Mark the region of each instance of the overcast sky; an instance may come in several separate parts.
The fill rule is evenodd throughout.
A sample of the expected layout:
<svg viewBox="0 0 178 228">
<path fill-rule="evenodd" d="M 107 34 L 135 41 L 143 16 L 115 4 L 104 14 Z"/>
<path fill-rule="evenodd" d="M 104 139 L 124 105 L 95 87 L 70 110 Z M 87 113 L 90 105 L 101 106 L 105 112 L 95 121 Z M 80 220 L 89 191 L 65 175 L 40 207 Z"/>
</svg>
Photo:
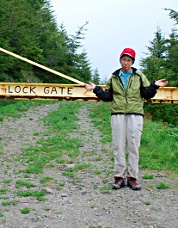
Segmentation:
<svg viewBox="0 0 178 228">
<path fill-rule="evenodd" d="M 85 40 L 82 41 L 83 47 L 86 51 L 93 69 L 98 69 L 101 78 L 109 78 L 112 72 L 120 66 L 118 59 L 121 52 L 125 47 L 130 47 L 136 50 L 136 59 L 134 67 L 139 68 L 139 61 L 141 57 L 145 57 L 144 52 L 148 52 L 146 46 L 149 46 L 149 42 L 153 40 L 157 27 L 160 27 L 166 38 L 171 33 L 171 29 L 175 26 L 175 21 L 169 18 L 169 11 L 165 11 L 164 8 L 169 8 L 178 11 L 178 0 L 50 0 L 59 26 L 63 22 L 68 34 L 74 35 L 78 28 L 85 24 L 86 20 L 90 23 L 86 26 L 87 31 L 85 33 Z"/>
</svg>

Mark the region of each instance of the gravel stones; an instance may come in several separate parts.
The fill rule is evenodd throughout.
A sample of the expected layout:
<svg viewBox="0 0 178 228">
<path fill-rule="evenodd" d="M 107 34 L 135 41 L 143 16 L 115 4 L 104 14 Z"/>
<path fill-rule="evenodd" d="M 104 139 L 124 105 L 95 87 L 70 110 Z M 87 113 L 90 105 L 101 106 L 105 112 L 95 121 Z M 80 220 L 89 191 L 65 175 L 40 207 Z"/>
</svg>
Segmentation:
<svg viewBox="0 0 178 228">
<path fill-rule="evenodd" d="M 66 170 L 71 168 L 75 168 L 75 164 L 66 164 L 57 170 L 48 168 L 44 169 L 44 176 L 52 176 L 56 181 L 48 186 L 40 185 L 40 176 L 35 176 L 29 180 L 36 185 L 35 189 L 46 191 L 46 195 L 47 201 L 42 202 L 31 196 L 23 198 L 16 196 L 16 180 L 22 177 L 17 171 L 24 166 L 11 157 L 21 153 L 21 149 L 30 144 L 35 146 L 40 135 L 46 128 L 40 119 L 50 111 L 56 109 L 61 104 L 57 102 L 54 104 L 41 106 L 30 110 L 19 119 L 12 119 L 4 120 L 0 125 L 0 142 L 4 149 L 4 153 L 0 155 L 0 189 L 7 189 L 6 195 L 0 194 L 0 211 L 3 215 L 0 219 L 0 227 L 7 228 L 17 227 L 34 228 L 87 228 L 91 227 L 114 228 L 168 228 L 178 228 L 178 190 L 175 179 L 170 179 L 166 172 L 152 172 L 155 178 L 151 180 L 145 180 L 141 178 L 141 183 L 143 187 L 141 191 L 134 191 L 126 187 L 119 190 L 114 190 L 103 193 L 99 190 L 110 183 L 103 183 L 102 174 L 96 175 L 90 170 L 81 173 L 82 178 L 77 183 L 73 184 L 71 178 L 62 175 L 62 170 Z M 80 130 L 72 133 L 78 135 L 84 143 L 83 147 L 79 148 L 80 152 L 78 159 L 80 161 L 90 163 L 99 170 L 105 168 L 109 170 L 113 163 L 103 153 L 102 148 L 110 148 L 112 145 L 102 145 L 100 138 L 100 132 L 93 126 L 88 114 L 88 108 L 98 104 L 84 103 L 83 107 L 77 115 L 79 119 Z M 155 187 L 157 182 L 166 180 L 171 188 L 162 190 Z M 91 159 L 90 161 L 88 156 L 81 156 L 87 151 L 92 153 L 94 157 L 102 156 L 103 160 Z M 30 208 L 30 214 L 21 214 L 21 210 L 26 207 Z M 13 204 L 6 206 L 1 204 L 5 201 L 9 201 Z M 60 190 L 58 188 L 58 183 L 66 183 Z M 11 179 L 13 180 L 5 185 L 3 181 Z M 110 174 L 109 182 L 113 182 L 113 176 Z M 141 170 L 140 176 L 144 175 L 144 170 Z M 37 130 L 40 134 L 34 135 Z M 10 166 L 10 171 L 6 171 Z M 8 199 L 4 200 L 5 195 Z"/>
</svg>

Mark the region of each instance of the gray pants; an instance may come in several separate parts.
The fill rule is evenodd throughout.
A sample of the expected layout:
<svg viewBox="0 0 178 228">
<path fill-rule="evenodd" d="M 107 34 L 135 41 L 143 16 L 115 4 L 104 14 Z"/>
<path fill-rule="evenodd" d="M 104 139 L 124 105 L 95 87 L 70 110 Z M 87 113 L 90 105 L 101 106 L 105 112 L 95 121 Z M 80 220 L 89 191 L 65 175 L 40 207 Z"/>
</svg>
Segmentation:
<svg viewBox="0 0 178 228">
<path fill-rule="evenodd" d="M 114 176 L 117 177 L 133 177 L 137 179 L 138 179 L 138 174 L 139 170 L 138 166 L 139 158 L 139 152 L 138 150 L 140 146 L 140 142 L 143 126 L 143 116 L 139 115 L 129 114 L 126 115 L 122 114 L 118 114 L 116 115 L 112 115 L 111 117 L 112 139 L 113 143 L 114 159 Z M 126 165 L 126 146 L 127 144 L 128 152 L 128 165 Z M 126 175 L 126 171 L 127 169 L 127 173 Z"/>
</svg>

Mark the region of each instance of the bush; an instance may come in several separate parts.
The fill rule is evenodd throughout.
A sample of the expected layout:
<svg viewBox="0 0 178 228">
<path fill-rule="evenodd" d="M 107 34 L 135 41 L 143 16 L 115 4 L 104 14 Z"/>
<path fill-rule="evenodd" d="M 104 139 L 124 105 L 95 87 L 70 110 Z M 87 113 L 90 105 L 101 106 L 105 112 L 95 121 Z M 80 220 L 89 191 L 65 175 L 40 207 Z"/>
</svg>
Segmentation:
<svg viewBox="0 0 178 228">
<path fill-rule="evenodd" d="M 146 112 L 150 113 L 151 116 L 153 121 L 159 121 L 166 122 L 175 126 L 178 126 L 178 105 L 170 104 L 148 104 L 146 103 L 144 107 L 145 111 L 146 114 Z"/>
</svg>

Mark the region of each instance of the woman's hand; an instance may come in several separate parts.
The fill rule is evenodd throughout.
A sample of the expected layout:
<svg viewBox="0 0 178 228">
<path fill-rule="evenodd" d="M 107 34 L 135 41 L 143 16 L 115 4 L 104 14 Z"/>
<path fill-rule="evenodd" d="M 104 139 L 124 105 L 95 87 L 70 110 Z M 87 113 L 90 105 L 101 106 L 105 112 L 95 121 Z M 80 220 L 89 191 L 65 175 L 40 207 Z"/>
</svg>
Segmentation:
<svg viewBox="0 0 178 228">
<path fill-rule="evenodd" d="M 91 83 L 87 84 L 84 85 L 86 90 L 89 91 L 91 91 L 95 89 L 96 85 L 95 84 L 90 82 Z"/>
<path fill-rule="evenodd" d="M 165 80 L 167 79 L 161 79 L 155 82 L 156 87 L 157 86 L 164 87 L 168 85 L 168 81 Z"/>
</svg>

